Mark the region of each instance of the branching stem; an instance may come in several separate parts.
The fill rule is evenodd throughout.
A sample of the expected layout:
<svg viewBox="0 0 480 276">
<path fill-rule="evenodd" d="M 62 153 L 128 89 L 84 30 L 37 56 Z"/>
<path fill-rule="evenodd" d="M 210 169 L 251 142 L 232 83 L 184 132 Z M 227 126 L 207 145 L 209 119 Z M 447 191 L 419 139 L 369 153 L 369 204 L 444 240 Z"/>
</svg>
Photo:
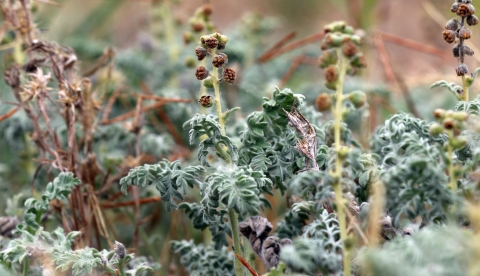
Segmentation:
<svg viewBox="0 0 480 276">
<path fill-rule="evenodd" d="M 347 67 L 346 58 L 342 57 L 342 52 L 337 49 L 337 55 L 340 59 L 339 73 L 338 82 L 336 86 L 336 100 L 334 114 L 335 119 L 334 124 L 334 134 L 335 148 L 337 155 L 336 162 L 336 166 L 334 174 L 337 180 L 333 186 L 335 194 L 335 199 L 340 230 L 340 236 L 343 248 L 342 253 L 343 251 L 344 276 L 350 276 L 351 271 L 350 266 L 350 249 L 345 244 L 347 238 L 345 210 L 344 209 L 345 205 L 342 193 L 341 181 L 342 173 L 342 161 L 339 155 L 341 144 L 341 125 L 342 113 L 343 91 L 343 85 Z"/>
</svg>

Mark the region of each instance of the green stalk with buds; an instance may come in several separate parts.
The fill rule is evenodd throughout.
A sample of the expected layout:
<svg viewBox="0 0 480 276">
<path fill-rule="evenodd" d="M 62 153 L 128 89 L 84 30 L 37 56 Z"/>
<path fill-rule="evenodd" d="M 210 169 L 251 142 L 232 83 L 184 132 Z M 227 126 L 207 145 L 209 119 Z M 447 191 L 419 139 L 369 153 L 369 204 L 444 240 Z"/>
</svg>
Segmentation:
<svg viewBox="0 0 480 276">
<path fill-rule="evenodd" d="M 326 34 L 321 47 L 323 51 L 322 55 L 319 60 L 319 66 L 325 69 L 325 85 L 328 89 L 335 90 L 333 111 L 334 117 L 334 139 L 336 155 L 335 171 L 330 173 L 335 180 L 333 187 L 335 194 L 336 209 L 343 249 L 342 251 L 343 255 L 344 275 L 351 275 L 351 250 L 353 247 L 352 239 L 347 235 L 347 225 L 345 209 L 347 201 L 344 199 L 342 190 L 342 173 L 343 163 L 349 154 L 349 149 L 341 144 L 342 117 L 344 113 L 343 102 L 348 99 L 356 109 L 365 105 L 366 101 L 366 96 L 364 92 L 358 91 L 353 92 L 347 95 L 343 95 L 343 87 L 346 74 L 355 75 L 359 69 L 366 66 L 365 58 L 358 47 L 362 44 L 362 40 L 360 36 L 354 34 L 354 30 L 344 22 L 334 22 L 324 27 Z M 328 110 L 331 106 L 330 96 L 326 93 L 322 93 L 317 98 L 316 103 L 319 110 L 324 111 Z"/>
</svg>

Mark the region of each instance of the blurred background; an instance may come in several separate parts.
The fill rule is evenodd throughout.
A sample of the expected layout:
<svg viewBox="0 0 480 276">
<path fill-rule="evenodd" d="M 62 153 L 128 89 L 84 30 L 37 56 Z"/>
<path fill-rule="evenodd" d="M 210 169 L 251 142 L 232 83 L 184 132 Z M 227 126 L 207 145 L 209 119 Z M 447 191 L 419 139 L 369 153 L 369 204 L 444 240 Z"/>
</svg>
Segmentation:
<svg viewBox="0 0 480 276">
<path fill-rule="evenodd" d="M 160 112 L 147 114 L 142 139 L 142 158 L 134 159 L 132 142 L 135 138 L 126 124 L 112 124 L 98 139 L 97 152 L 101 171 L 122 176 L 131 168 L 144 163 L 153 163 L 163 158 L 196 161 L 196 151 L 188 143 L 188 131 L 182 128 L 183 123 L 202 110 L 197 102 L 201 91 L 201 83 L 194 78 L 197 62 L 194 50 L 201 35 L 211 33 L 206 30 L 212 28 L 230 37 L 225 52 L 229 57 L 229 66 L 237 71 L 237 79 L 233 85 L 222 84 L 225 105 L 229 108 L 238 106 L 242 108 L 227 128 L 232 136 L 237 136 L 245 123 L 243 118 L 251 112 L 261 108 L 262 97 L 269 97 L 275 87 L 288 88 L 305 95 L 307 105 L 314 105 L 318 94 L 328 91 L 323 84 L 323 70 L 317 66 L 324 25 L 336 20 L 343 20 L 361 31 L 366 42 L 362 50 L 366 54 L 368 67 L 357 76 L 348 78 L 345 91 L 362 90 L 367 92 L 369 106 L 346 118 L 356 137 L 364 148 L 369 148 L 369 137 L 385 119 L 398 112 L 411 113 L 430 122 L 434 108 L 453 108 L 457 102 L 456 97 L 445 89 L 429 89 L 430 85 L 438 80 L 461 82 L 454 72 L 458 62 L 451 54 L 452 45 L 445 42 L 442 37 L 443 25 L 454 15 L 449 11 L 453 0 L 244 0 L 240 1 L 210 0 L 37 0 L 30 3 L 41 38 L 71 47 L 77 54 L 79 71 L 91 78 L 98 91 L 101 107 L 111 107 L 110 117 L 119 116 L 135 108 L 135 93 L 151 93 L 157 96 L 189 99 L 189 104 L 167 104 Z M 56 172 L 36 170 L 35 151 L 27 134 L 32 129 L 23 113 L 19 112 L 7 120 L 0 121 L 0 185 L 3 210 L 8 199 L 14 194 L 39 195 L 32 187 L 41 191 Z M 167 240 L 193 238 L 197 241 L 209 239 L 208 234 L 193 229 L 189 221 L 180 210 L 167 215 L 161 201 L 142 205 L 142 217 L 149 217 L 145 227 L 149 242 L 154 248 L 143 249 L 147 254 L 160 256 L 164 274 L 182 275 L 169 251 Z M 119 198 L 105 196 L 103 208 L 112 209 L 108 216 L 123 230 L 118 233 L 128 247 L 134 231 L 131 225 L 134 215 L 132 207 L 116 210 L 112 202 Z M 14 34 L 10 31 L 4 35 L 0 48 L 0 56 L 5 62 L 0 65 L 2 72 L 19 45 Z M 266 215 L 275 225 L 281 220 L 286 206 L 283 195 L 277 194 L 271 200 L 275 208 L 266 211 Z M 207 24 L 199 31 L 192 31 L 196 10 L 208 3 L 214 8 Z M 7 103 L 14 100 L 10 88 L 0 82 L 0 115 L 8 112 L 12 107 Z M 476 27 L 472 27 L 473 35 L 466 43 L 470 46 L 480 45 Z M 471 71 L 479 65 L 479 54 L 465 60 Z M 469 93 L 472 99 L 476 97 L 480 82 L 476 82 Z M 142 191 L 142 196 L 158 195 L 154 188 Z M 65 130 L 60 119 L 57 125 L 60 132 Z M 321 120 L 328 120 L 332 116 L 326 112 Z M 106 100 L 119 97 L 110 104 Z M 192 201 L 198 195 L 190 194 Z"/>
</svg>

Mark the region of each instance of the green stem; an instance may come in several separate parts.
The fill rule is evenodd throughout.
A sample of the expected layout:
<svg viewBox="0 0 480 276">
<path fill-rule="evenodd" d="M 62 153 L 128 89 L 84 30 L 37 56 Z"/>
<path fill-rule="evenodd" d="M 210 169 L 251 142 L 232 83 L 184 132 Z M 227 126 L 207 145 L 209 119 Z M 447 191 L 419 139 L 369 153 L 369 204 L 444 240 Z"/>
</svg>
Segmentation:
<svg viewBox="0 0 480 276">
<path fill-rule="evenodd" d="M 214 146 L 220 156 L 227 164 L 231 164 L 231 157 L 224 148 L 223 146 L 217 143 Z"/>
<path fill-rule="evenodd" d="M 29 272 L 29 260 L 30 262 L 29 258 L 25 258 L 24 261 L 25 259 L 25 263 L 23 272 L 23 276 L 28 276 Z"/>
<path fill-rule="evenodd" d="M 461 95 L 462 101 L 464 101 L 468 102 L 469 100 L 469 87 L 467 83 L 467 81 L 465 75 L 463 75 L 462 78 L 463 94 Z"/>
<path fill-rule="evenodd" d="M 452 191 L 455 196 L 457 192 L 457 180 L 453 159 L 453 148 L 449 141 L 454 138 L 454 135 L 452 130 L 451 130 L 447 132 L 448 136 L 447 146 L 448 156 L 449 165 L 448 170 L 450 178 L 449 187 Z M 452 208 L 452 214 L 454 214 L 456 208 L 455 203 L 453 203 Z"/>
<path fill-rule="evenodd" d="M 214 88 L 215 94 L 215 103 L 217 111 L 220 126 L 221 126 L 222 135 L 225 135 L 225 126 L 224 117 L 222 112 L 221 103 L 220 92 L 219 87 L 218 68 L 214 67 L 213 70 L 213 76 L 212 74 Z M 212 57 L 215 56 L 215 49 L 212 49 L 211 54 Z"/>
<path fill-rule="evenodd" d="M 125 266 L 124 259 L 120 259 L 118 265 L 120 276 L 126 276 L 125 272 L 124 267 Z"/>
<path fill-rule="evenodd" d="M 225 135 L 225 126 L 224 117 L 221 106 L 219 85 L 218 76 L 218 68 L 214 67 L 212 77 L 214 81 L 215 99 L 215 103 L 220 124 L 221 128 L 222 135 Z M 242 256 L 238 227 L 238 217 L 235 211 L 232 208 L 228 209 L 229 216 L 232 232 L 232 236 L 234 244 L 234 252 L 240 256 Z M 215 145 L 215 147 L 222 158 L 227 164 L 231 165 L 231 157 L 225 158 L 221 155 L 228 155 L 221 145 Z M 237 257 L 234 261 L 235 273 L 236 276 L 243 276 L 243 267 Z M 215 49 L 213 49 L 211 53 L 212 56 L 215 56 Z"/>
<path fill-rule="evenodd" d="M 350 258 L 350 249 L 345 244 L 347 239 L 346 222 L 346 218 L 344 208 L 345 206 L 342 193 L 341 181 L 342 173 L 342 161 L 339 155 L 341 144 L 340 145 L 342 111 L 343 95 L 343 85 L 347 67 L 346 58 L 342 57 L 341 51 L 337 49 L 337 56 L 341 59 L 340 64 L 339 75 L 338 82 L 336 86 L 336 103 L 334 113 L 335 120 L 334 123 L 334 134 L 335 148 L 337 155 L 336 162 L 336 166 L 334 174 L 337 180 L 333 186 L 335 194 L 335 199 L 340 230 L 340 237 L 342 242 L 343 250 L 344 276 L 350 276 L 351 269 Z"/>
<path fill-rule="evenodd" d="M 234 208 L 230 208 L 228 211 L 230 221 L 232 230 L 234 253 L 242 257 L 241 251 L 239 234 L 238 225 L 238 217 L 236 213 L 233 209 Z M 243 276 L 243 267 L 238 258 L 235 258 L 234 266 L 235 268 L 235 275 L 238 276 Z"/>
</svg>

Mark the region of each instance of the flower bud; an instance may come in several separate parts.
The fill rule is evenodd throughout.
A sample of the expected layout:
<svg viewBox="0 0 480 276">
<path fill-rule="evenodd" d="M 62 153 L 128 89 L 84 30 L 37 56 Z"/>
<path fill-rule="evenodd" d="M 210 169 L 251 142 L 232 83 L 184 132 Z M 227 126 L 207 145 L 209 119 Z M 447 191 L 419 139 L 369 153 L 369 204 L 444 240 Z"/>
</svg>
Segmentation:
<svg viewBox="0 0 480 276">
<path fill-rule="evenodd" d="M 463 137 L 459 136 L 461 137 L 457 137 L 450 139 L 449 144 L 455 149 L 460 149 L 466 146 L 467 144 L 467 140 Z"/>
<path fill-rule="evenodd" d="M 339 75 L 338 72 L 339 71 L 337 66 L 333 65 L 331 65 L 327 67 L 325 71 L 325 81 L 329 83 L 331 83 L 337 81 Z"/>
<path fill-rule="evenodd" d="M 354 31 L 353 27 L 349 26 L 346 26 L 343 31 L 344 35 L 345 34 L 353 35 L 355 31 Z"/>
<path fill-rule="evenodd" d="M 341 160 L 345 160 L 347 158 L 350 151 L 351 150 L 347 147 L 343 146 L 342 145 L 337 153 L 338 158 Z"/>
<path fill-rule="evenodd" d="M 445 28 L 446 30 L 450 30 L 455 31 L 457 30 L 460 24 L 459 24 L 458 20 L 455 19 L 451 19 L 446 23 Z"/>
<path fill-rule="evenodd" d="M 363 43 L 363 38 L 361 36 L 357 35 L 353 35 L 352 34 L 351 39 L 357 46 L 361 46 Z"/>
<path fill-rule="evenodd" d="M 323 93 L 319 95 L 316 100 L 316 105 L 319 111 L 325 111 L 329 109 L 331 105 L 331 101 L 330 97 L 327 93 Z"/>
<path fill-rule="evenodd" d="M 456 35 L 454 31 L 448 30 L 444 30 L 442 34 L 445 41 L 449 43 L 453 43 L 455 41 Z"/>
<path fill-rule="evenodd" d="M 222 67 L 226 62 L 227 64 L 228 59 L 227 55 L 222 53 L 215 55 L 213 59 L 212 60 L 212 65 L 217 68 Z"/>
<path fill-rule="evenodd" d="M 362 91 L 357 91 L 354 91 L 349 94 L 348 95 L 349 99 L 355 107 L 355 108 L 359 108 L 364 106 L 366 102 L 367 98 L 366 94 Z"/>
<path fill-rule="evenodd" d="M 457 2 L 453 4 L 451 8 L 451 12 L 456 13 L 460 4 L 461 3 L 457 3 Z"/>
<path fill-rule="evenodd" d="M 459 57 L 460 55 L 460 46 L 459 44 L 455 44 L 452 49 L 452 53 L 454 57 Z"/>
<path fill-rule="evenodd" d="M 210 36 L 208 35 L 204 35 L 200 37 L 200 45 L 201 43 L 202 47 L 207 48 L 206 44 L 206 40 L 210 38 Z"/>
<path fill-rule="evenodd" d="M 471 36 L 471 30 L 465 27 L 461 27 L 461 28 L 458 33 L 459 38 L 464 39 L 469 39 Z"/>
<path fill-rule="evenodd" d="M 223 71 L 223 79 L 229 83 L 234 83 L 234 82 L 236 78 L 236 72 L 231 68 L 225 68 Z"/>
<path fill-rule="evenodd" d="M 462 48 L 463 53 L 468 56 L 470 56 L 474 55 L 474 52 L 469 46 L 463 45 Z"/>
<path fill-rule="evenodd" d="M 121 259 L 125 258 L 126 254 L 126 250 L 124 245 L 121 243 L 117 241 L 115 241 L 115 245 L 114 250 L 115 254 Z"/>
<path fill-rule="evenodd" d="M 350 42 L 345 43 L 342 48 L 342 52 L 345 56 L 349 58 L 354 56 L 359 52 L 359 48 L 356 46 L 354 42 L 350 41 Z"/>
<path fill-rule="evenodd" d="M 338 47 L 342 45 L 344 41 L 345 37 L 342 34 L 338 33 L 328 33 L 325 37 L 324 41 L 328 48 L 334 47 Z"/>
<path fill-rule="evenodd" d="M 363 68 L 367 67 L 365 55 L 364 57 L 363 53 L 359 53 L 353 57 L 350 62 L 350 65 L 357 68 Z"/>
<path fill-rule="evenodd" d="M 204 59 L 206 57 L 207 53 L 207 49 L 204 48 L 200 46 L 197 46 L 195 50 L 196 55 L 199 61 Z"/>
<path fill-rule="evenodd" d="M 454 125 L 454 123 L 453 119 L 449 118 L 445 118 L 447 119 L 444 119 L 443 124 L 444 128 L 448 130 L 449 130 L 453 129 Z"/>
<path fill-rule="evenodd" d="M 329 65 L 333 65 L 337 63 L 338 62 L 338 58 L 335 50 L 326 50 L 328 51 L 323 51 L 321 56 L 319 59 L 319 67 L 323 69 L 324 68 L 328 67 Z"/>
<path fill-rule="evenodd" d="M 198 80 L 203 80 L 207 78 L 209 74 L 209 72 L 205 67 L 201 66 L 197 68 L 196 71 L 195 75 Z"/>
<path fill-rule="evenodd" d="M 338 81 L 330 82 L 325 81 L 324 86 L 325 84 L 325 87 L 331 90 L 336 90 L 337 85 Z"/>
<path fill-rule="evenodd" d="M 213 49 L 217 47 L 218 45 L 218 40 L 212 36 L 209 36 L 209 37 L 205 39 L 205 44 L 207 47 L 208 48 Z"/>
<path fill-rule="evenodd" d="M 197 65 L 197 61 L 192 57 L 190 56 L 186 58 L 185 62 L 185 66 L 189 68 L 192 68 L 196 66 Z"/>
<path fill-rule="evenodd" d="M 198 102 L 199 102 L 202 107 L 209 108 L 213 106 L 214 100 L 212 96 L 208 95 L 203 95 L 205 96 L 201 96 Z"/>
<path fill-rule="evenodd" d="M 466 20 L 467 24 L 470 26 L 474 26 L 478 24 L 478 17 L 477 17 L 474 15 L 469 15 Z"/>
<path fill-rule="evenodd" d="M 209 17 L 213 12 L 213 8 L 211 4 L 206 4 L 201 8 L 202 10 L 202 12 L 204 16 Z"/>
<path fill-rule="evenodd" d="M 194 41 L 195 40 L 195 36 L 190 32 L 184 32 L 183 37 L 184 42 L 186 45 Z"/>
<path fill-rule="evenodd" d="M 465 4 L 461 3 L 463 4 L 459 4 L 457 10 L 456 9 L 456 13 L 458 16 L 465 17 L 471 15 L 475 13 L 475 11 L 474 7 L 470 4 Z"/>
<path fill-rule="evenodd" d="M 467 112 L 463 111 L 458 111 L 453 114 L 453 118 L 456 120 L 461 121 L 465 121 L 467 120 L 469 115 L 468 114 Z"/>
<path fill-rule="evenodd" d="M 445 110 L 443 109 L 435 109 L 433 115 L 434 113 L 434 117 L 438 119 L 441 119 L 445 117 Z"/>
<path fill-rule="evenodd" d="M 468 72 L 468 68 L 465 64 L 461 63 L 463 64 L 459 64 L 456 69 L 457 76 L 463 76 L 467 74 Z"/>
<path fill-rule="evenodd" d="M 442 132 L 443 134 L 444 129 L 441 125 L 437 123 L 434 123 L 430 126 L 429 131 L 432 136 L 437 136 L 441 134 Z"/>
<path fill-rule="evenodd" d="M 343 32 L 344 30 L 347 26 L 345 21 L 336 21 L 324 26 L 324 32 L 326 33 L 339 32 Z"/>
<path fill-rule="evenodd" d="M 214 82 L 213 78 L 209 76 L 208 78 L 207 76 L 207 78 L 203 80 L 203 86 L 207 88 L 213 88 L 214 86 Z"/>
<path fill-rule="evenodd" d="M 204 25 L 202 21 L 195 19 L 194 19 L 190 21 L 190 25 L 193 31 L 198 33 L 199 32 L 203 31 L 204 27 Z"/>
</svg>

